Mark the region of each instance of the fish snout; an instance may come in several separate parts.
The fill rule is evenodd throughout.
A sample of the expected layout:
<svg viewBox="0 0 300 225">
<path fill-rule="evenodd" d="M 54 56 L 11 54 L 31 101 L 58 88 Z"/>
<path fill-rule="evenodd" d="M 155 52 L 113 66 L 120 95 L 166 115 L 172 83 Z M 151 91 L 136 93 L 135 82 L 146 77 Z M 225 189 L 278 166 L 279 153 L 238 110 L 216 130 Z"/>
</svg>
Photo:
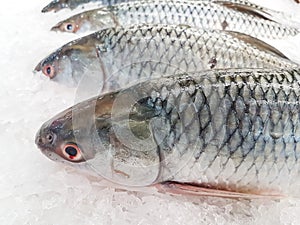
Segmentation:
<svg viewBox="0 0 300 225">
<path fill-rule="evenodd" d="M 42 13 L 51 12 L 51 11 L 56 12 L 62 9 L 62 8 L 66 8 L 68 6 L 62 2 L 64 1 L 56 0 L 54 0 L 51 2 L 41 10 Z"/>
<path fill-rule="evenodd" d="M 42 66 L 40 62 L 36 67 L 35 67 L 33 72 L 36 73 L 41 71 L 42 70 Z"/>
<path fill-rule="evenodd" d="M 53 26 L 50 30 L 53 31 L 61 31 L 61 27 L 63 26 L 64 22 L 62 21 L 60 22 L 59 22 Z"/>
<path fill-rule="evenodd" d="M 45 133 L 40 130 L 39 130 L 36 135 L 35 139 L 35 143 L 38 147 L 39 148 L 41 149 L 49 147 L 53 145 L 55 139 L 55 135 L 53 133 L 49 132 Z"/>
<path fill-rule="evenodd" d="M 51 12 L 49 11 L 54 11 L 54 12 L 58 11 L 57 6 L 51 2 L 51 3 L 44 7 L 41 11 L 42 13 Z"/>
<path fill-rule="evenodd" d="M 51 28 L 50 31 L 57 31 L 55 32 L 60 31 L 60 28 L 61 24 L 57 24 Z"/>
</svg>

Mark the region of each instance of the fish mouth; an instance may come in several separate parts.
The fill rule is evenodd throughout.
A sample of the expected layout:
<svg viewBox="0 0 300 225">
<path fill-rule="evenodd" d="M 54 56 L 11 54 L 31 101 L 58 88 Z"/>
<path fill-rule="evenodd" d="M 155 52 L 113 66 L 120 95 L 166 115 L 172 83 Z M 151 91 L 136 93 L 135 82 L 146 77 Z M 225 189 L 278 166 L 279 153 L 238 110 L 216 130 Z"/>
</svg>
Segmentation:
<svg viewBox="0 0 300 225">
<path fill-rule="evenodd" d="M 42 137 L 41 130 L 39 130 L 36 135 L 35 138 L 35 143 L 40 150 L 42 151 L 46 150 L 50 151 L 50 150 L 47 146 L 46 148 L 45 140 L 43 139 L 46 139 Z"/>
<path fill-rule="evenodd" d="M 59 9 L 58 2 L 54 1 L 56 2 L 52 2 L 50 3 L 41 10 L 42 13 L 50 12 L 52 11 L 57 12 Z"/>
<path fill-rule="evenodd" d="M 60 26 L 62 25 L 61 21 L 60 23 L 58 23 L 51 28 L 50 31 L 57 31 L 55 32 L 60 31 Z"/>
<path fill-rule="evenodd" d="M 56 161 L 65 161 L 57 154 L 56 154 L 54 150 L 45 144 L 41 134 L 41 131 L 38 131 L 35 138 L 35 143 L 42 153 L 44 155 L 51 160 Z"/>
<path fill-rule="evenodd" d="M 38 132 L 35 138 L 35 143 L 42 153 L 43 154 L 49 158 L 50 159 L 56 161 L 58 160 L 59 156 L 52 150 L 43 143 L 43 138 L 41 136 L 40 132 Z"/>
<path fill-rule="evenodd" d="M 36 73 L 41 71 L 42 69 L 42 62 L 41 62 L 34 68 L 33 72 Z"/>
</svg>

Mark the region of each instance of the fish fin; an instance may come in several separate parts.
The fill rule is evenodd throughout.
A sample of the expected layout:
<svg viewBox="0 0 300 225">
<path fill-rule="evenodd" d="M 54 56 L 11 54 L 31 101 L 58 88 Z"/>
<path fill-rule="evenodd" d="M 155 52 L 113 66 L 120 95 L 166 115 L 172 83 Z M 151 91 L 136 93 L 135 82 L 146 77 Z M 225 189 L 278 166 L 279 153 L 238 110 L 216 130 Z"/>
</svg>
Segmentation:
<svg viewBox="0 0 300 225">
<path fill-rule="evenodd" d="M 286 56 L 280 51 L 274 47 L 259 39 L 253 37 L 249 35 L 234 31 L 223 31 L 230 35 L 251 45 L 257 48 L 258 49 L 269 53 L 280 57 L 286 59 L 288 59 L 288 57 Z"/>
<path fill-rule="evenodd" d="M 221 5 L 230 9 L 250 15 L 277 23 L 285 25 L 292 28 L 292 27 L 298 30 L 299 30 L 300 26 L 299 22 L 297 21 L 293 21 L 293 17 L 290 15 L 277 11 L 265 8 L 245 1 L 241 1 L 238 3 L 234 3 L 227 0 L 214 0 L 213 3 Z"/>
<path fill-rule="evenodd" d="M 208 187 L 187 183 L 182 183 L 170 181 L 162 183 L 156 184 L 156 188 L 161 192 L 165 192 L 177 195 L 179 195 L 184 194 L 182 195 L 203 196 L 218 197 L 227 198 L 231 198 L 238 199 L 236 198 L 251 199 L 279 199 L 285 197 L 285 196 L 278 192 L 270 191 L 262 192 L 252 191 L 254 192 L 249 191 L 245 192 L 240 191 L 234 191 L 222 189 L 218 189 L 217 187 Z"/>
<path fill-rule="evenodd" d="M 272 18 L 272 15 L 268 12 L 264 8 L 251 3 L 251 4 L 236 3 L 224 0 L 216 0 L 212 2 L 223 6 L 236 11 L 257 17 L 267 20 L 274 21 L 270 18 Z"/>
</svg>

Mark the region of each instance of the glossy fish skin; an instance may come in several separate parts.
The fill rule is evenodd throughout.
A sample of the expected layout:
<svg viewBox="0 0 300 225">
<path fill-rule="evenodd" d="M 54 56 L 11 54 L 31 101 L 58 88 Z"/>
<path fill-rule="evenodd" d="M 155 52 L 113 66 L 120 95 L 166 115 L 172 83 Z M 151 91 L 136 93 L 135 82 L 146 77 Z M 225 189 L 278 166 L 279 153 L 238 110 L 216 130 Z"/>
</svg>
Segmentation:
<svg viewBox="0 0 300 225">
<path fill-rule="evenodd" d="M 211 70 L 149 80 L 122 90 L 105 94 L 80 103 L 58 115 L 43 125 L 37 135 L 36 142 L 41 150 L 56 156 L 55 160 L 68 161 L 57 154 L 65 143 L 72 142 L 80 146 L 84 160 L 76 164 L 89 166 L 105 177 L 115 182 L 128 185 L 143 186 L 169 181 L 204 186 L 208 188 L 263 195 L 278 193 L 289 195 L 299 194 L 300 120 L 300 108 L 299 101 L 300 91 L 300 70 L 244 69 Z M 42 140 L 48 132 L 55 136 L 55 140 L 47 147 Z"/>
<path fill-rule="evenodd" d="M 46 75 L 47 68 L 51 68 L 51 78 L 56 81 L 66 84 L 77 84 L 83 76 L 94 74 L 105 84 L 106 91 L 114 90 L 117 88 L 122 87 L 140 79 L 162 74 L 166 75 L 181 72 L 197 71 L 210 69 L 233 68 L 284 68 L 297 67 L 298 65 L 284 58 L 276 50 L 262 42 L 249 36 L 237 33 L 221 31 L 213 31 L 189 28 L 185 26 L 157 25 L 140 25 L 127 28 L 122 27 L 106 29 L 76 40 L 65 45 L 40 62 L 35 69 L 35 71 L 43 71 Z"/>
<path fill-rule="evenodd" d="M 97 31 L 107 27 L 122 26 L 129 26 L 143 23 L 152 24 L 162 24 L 185 25 L 198 28 L 236 31 L 250 35 L 254 37 L 261 38 L 278 39 L 297 35 L 299 30 L 270 20 L 265 17 L 270 15 L 258 8 L 251 8 L 251 6 L 228 2 L 229 1 L 204 1 L 182 0 L 152 0 L 148 1 L 136 1 L 115 5 L 111 7 L 105 7 L 84 12 L 71 17 L 70 18 L 55 25 L 52 30 L 67 32 L 74 32 Z"/>
<path fill-rule="evenodd" d="M 62 10 L 60 9 L 68 8 L 72 10 L 83 4 L 89 3 L 92 2 L 99 2 L 99 4 L 106 5 L 110 5 L 128 1 L 129 0 L 53 0 L 53 1 L 43 8 L 41 12 L 43 12 L 43 13 L 52 11 L 56 12 Z"/>
</svg>

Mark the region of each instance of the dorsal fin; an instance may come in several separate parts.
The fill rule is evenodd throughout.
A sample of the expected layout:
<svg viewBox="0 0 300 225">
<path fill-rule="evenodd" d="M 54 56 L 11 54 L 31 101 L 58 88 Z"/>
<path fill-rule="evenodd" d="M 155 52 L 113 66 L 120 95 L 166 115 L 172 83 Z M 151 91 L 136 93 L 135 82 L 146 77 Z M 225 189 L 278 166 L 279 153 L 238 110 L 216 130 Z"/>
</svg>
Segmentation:
<svg viewBox="0 0 300 225">
<path fill-rule="evenodd" d="M 230 35 L 251 45 L 257 48 L 258 49 L 269 53 L 285 59 L 289 59 L 283 53 L 274 47 L 261 40 L 260 40 L 249 35 L 238 32 L 232 31 L 223 31 Z"/>
<path fill-rule="evenodd" d="M 213 2 L 217 4 L 219 4 L 233 10 L 248 14 L 256 17 L 275 22 L 271 19 L 271 15 L 267 12 L 265 11 L 263 7 L 257 6 L 253 4 L 243 4 L 242 0 L 240 3 L 236 3 L 224 0 L 214 0 Z"/>
</svg>

